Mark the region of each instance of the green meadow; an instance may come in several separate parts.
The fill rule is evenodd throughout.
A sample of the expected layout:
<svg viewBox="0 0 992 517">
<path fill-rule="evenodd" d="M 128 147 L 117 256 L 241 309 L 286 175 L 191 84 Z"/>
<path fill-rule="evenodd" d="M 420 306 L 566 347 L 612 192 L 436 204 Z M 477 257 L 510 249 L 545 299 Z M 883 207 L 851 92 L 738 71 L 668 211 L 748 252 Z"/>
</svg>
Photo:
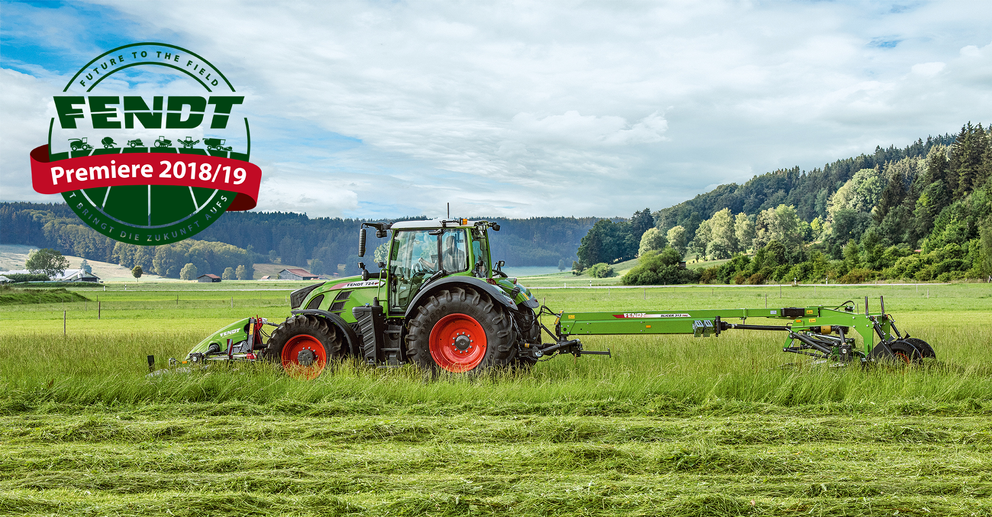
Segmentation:
<svg viewBox="0 0 992 517">
<path fill-rule="evenodd" d="M 73 296 L 4 291 L 0 315 L 0 515 L 817 515 L 992 515 L 992 289 L 987 284 L 840 286 L 699 286 L 575 289 L 537 288 L 534 293 L 553 310 L 641 310 L 836 305 L 849 299 L 876 309 L 880 294 L 901 330 L 932 343 L 938 360 L 912 367 L 829 368 L 780 352 L 785 338 L 781 333 L 729 331 L 714 339 L 683 336 L 601 336 L 582 339 L 588 350 L 611 350 L 613 356 L 556 357 L 525 372 L 429 379 L 411 367 L 375 370 L 351 361 L 310 382 L 288 378 L 271 365 L 239 365 L 148 377 L 146 355 L 154 355 L 160 368 L 222 325 L 253 314 L 278 322 L 288 315 L 288 292 L 302 284 L 246 282 L 195 284 L 143 283 L 68 290 Z"/>
</svg>

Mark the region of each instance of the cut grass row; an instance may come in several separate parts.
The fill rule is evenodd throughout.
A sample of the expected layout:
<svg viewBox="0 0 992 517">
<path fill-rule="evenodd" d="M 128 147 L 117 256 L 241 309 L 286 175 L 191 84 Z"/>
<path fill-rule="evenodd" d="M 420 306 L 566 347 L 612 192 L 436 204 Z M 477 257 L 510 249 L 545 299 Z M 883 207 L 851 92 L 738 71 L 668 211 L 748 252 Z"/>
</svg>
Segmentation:
<svg viewBox="0 0 992 517">
<path fill-rule="evenodd" d="M 795 515 L 987 515 L 992 508 L 992 468 L 986 460 L 992 448 L 988 420 L 974 417 L 940 421 L 922 417 L 850 418 L 773 415 L 703 416 L 692 418 L 542 417 L 457 415 L 443 418 L 348 415 L 337 417 L 267 416 L 214 416 L 209 405 L 193 405 L 181 415 L 164 415 L 161 407 L 68 416 L 41 414 L 27 421 L 4 418 L 0 459 L 0 514 L 125 515 L 362 515 Z"/>
<path fill-rule="evenodd" d="M 13 305 L 46 305 L 79 302 L 84 302 L 88 299 L 76 292 L 70 292 L 63 288 L 49 289 L 40 290 L 36 289 L 19 289 L 4 286 L 0 288 L 0 306 Z"/>
</svg>

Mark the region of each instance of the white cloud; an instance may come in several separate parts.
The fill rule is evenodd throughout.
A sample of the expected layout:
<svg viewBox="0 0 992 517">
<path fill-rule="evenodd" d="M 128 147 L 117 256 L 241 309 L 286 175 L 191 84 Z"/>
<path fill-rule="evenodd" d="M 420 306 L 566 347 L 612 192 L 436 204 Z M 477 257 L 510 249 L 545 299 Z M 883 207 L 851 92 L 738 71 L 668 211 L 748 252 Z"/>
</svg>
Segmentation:
<svg viewBox="0 0 992 517">
<path fill-rule="evenodd" d="M 267 164 L 259 209 L 306 211 L 309 215 L 394 216 L 437 212 L 447 201 L 463 207 L 463 214 L 512 215 L 627 215 L 640 208 L 660 209 L 701 192 L 709 185 L 749 179 L 753 174 L 796 165 L 808 169 L 880 146 L 905 145 L 923 135 L 955 131 L 961 124 L 990 112 L 988 23 L 992 21 L 992 3 L 920 2 L 906 5 L 855 0 L 840 2 L 750 2 L 725 0 L 606 4 L 544 2 L 471 4 L 431 3 L 373 3 L 354 0 L 334 3 L 146 2 L 106 1 L 140 33 L 160 34 L 175 30 L 173 43 L 195 50 L 222 69 L 238 90 L 251 92 L 250 114 L 253 130 L 253 159 Z M 39 126 L 29 113 L 8 126 L 4 109 L 3 173 L 8 174 L 7 156 L 25 154 L 22 141 L 5 138 Z M 34 92 L 16 102 L 35 107 L 52 94 Z M 31 194 L 9 194 L 5 179 L 3 200 Z"/>
<path fill-rule="evenodd" d="M 514 139 L 545 144 L 564 145 L 579 148 L 586 146 L 611 146 L 644 143 L 652 143 L 664 140 L 663 134 L 667 127 L 667 122 L 655 112 L 633 125 L 629 124 L 624 118 L 615 116 L 583 116 L 573 110 L 560 115 L 551 115 L 539 119 L 531 113 L 519 113 L 510 121 Z"/>
<path fill-rule="evenodd" d="M 928 63 L 922 63 L 913 65 L 911 69 L 913 73 L 923 76 L 930 77 L 934 76 L 941 72 L 945 67 L 945 63 L 941 62 L 932 62 Z"/>
<path fill-rule="evenodd" d="M 52 89 L 45 82 L 30 75 L 7 69 L 0 69 L 0 135 L 0 195 L 4 200 L 57 201 L 62 199 L 35 193 L 31 186 L 29 154 L 32 149 L 47 143 L 47 122 L 54 114 L 54 108 L 49 106 L 52 102 L 51 97 L 57 90 Z"/>
</svg>

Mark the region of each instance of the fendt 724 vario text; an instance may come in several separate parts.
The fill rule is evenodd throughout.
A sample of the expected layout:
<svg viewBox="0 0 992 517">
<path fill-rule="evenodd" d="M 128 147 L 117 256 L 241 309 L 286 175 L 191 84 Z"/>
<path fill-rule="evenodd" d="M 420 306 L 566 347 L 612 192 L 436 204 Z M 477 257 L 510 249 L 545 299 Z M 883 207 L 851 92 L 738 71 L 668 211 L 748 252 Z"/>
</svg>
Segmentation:
<svg viewBox="0 0 992 517">
<path fill-rule="evenodd" d="M 503 261 L 491 262 L 488 230 L 499 231 L 497 222 L 450 219 L 361 224 L 359 239 L 359 257 L 365 256 L 367 227 L 375 230 L 378 239 L 391 235 L 387 262 L 378 264 L 379 271 L 371 272 L 360 262 L 361 276 L 319 283 L 294 291 L 291 296 L 292 315 L 279 325 L 261 318 L 249 317 L 225 327 L 195 346 L 182 363 L 265 360 L 277 363 L 292 374 L 307 378 L 317 377 L 329 362 L 353 356 L 372 366 L 399 366 L 410 363 L 430 372 L 472 373 L 527 366 L 555 355 L 610 354 L 606 351 L 585 351 L 577 335 L 687 334 L 706 337 L 730 330 L 780 331 L 786 333 L 783 350 L 835 364 L 892 359 L 913 363 L 935 355 L 925 341 L 900 334 L 880 299 L 878 312 L 858 311 L 852 301 L 833 308 L 818 306 L 753 309 L 721 309 L 626 312 L 555 312 L 539 303 L 530 290 L 502 272 Z M 767 324 L 745 324 L 747 318 L 758 318 Z M 276 327 L 269 336 L 264 330 L 266 326 Z M 854 335 L 861 335 L 862 347 L 858 346 Z"/>
</svg>

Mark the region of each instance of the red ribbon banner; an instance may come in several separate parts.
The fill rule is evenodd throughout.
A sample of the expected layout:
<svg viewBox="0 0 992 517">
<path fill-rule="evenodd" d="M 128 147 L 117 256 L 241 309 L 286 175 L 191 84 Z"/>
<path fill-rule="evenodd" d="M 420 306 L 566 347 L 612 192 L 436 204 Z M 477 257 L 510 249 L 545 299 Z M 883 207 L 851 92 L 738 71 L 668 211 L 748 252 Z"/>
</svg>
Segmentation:
<svg viewBox="0 0 992 517">
<path fill-rule="evenodd" d="M 108 154 L 71 158 L 50 162 L 48 146 L 43 144 L 30 152 L 33 189 L 41 194 L 59 194 L 63 192 L 90 188 L 135 185 L 165 185 L 197 187 L 230 191 L 237 194 L 227 211 L 250 210 L 256 206 L 262 173 L 259 167 L 249 162 L 223 157 L 193 154 L 157 153 Z"/>
</svg>

